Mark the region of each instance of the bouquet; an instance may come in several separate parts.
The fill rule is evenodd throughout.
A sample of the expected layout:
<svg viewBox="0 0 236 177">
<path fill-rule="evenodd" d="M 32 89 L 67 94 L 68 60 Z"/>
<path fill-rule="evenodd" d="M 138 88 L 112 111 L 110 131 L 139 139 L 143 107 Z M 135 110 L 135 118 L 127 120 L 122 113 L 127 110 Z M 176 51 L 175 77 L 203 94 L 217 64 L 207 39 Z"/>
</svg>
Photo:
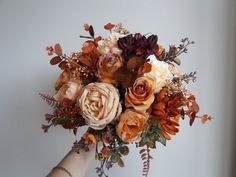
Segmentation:
<svg viewBox="0 0 236 177">
<path fill-rule="evenodd" d="M 55 95 L 51 96 L 40 93 L 40 96 L 53 108 L 53 112 L 49 114 L 45 114 L 45 118 L 48 124 L 41 127 L 46 133 L 51 126 L 61 126 L 66 129 L 70 130 L 76 135 L 78 128 L 84 126 L 88 127 L 86 132 L 79 141 L 74 142 L 73 149 L 78 153 L 82 150 L 89 151 L 89 145 L 96 144 L 95 158 L 102 164 L 95 169 L 99 177 L 107 176 L 106 171 L 110 169 L 114 164 L 118 164 L 122 168 L 124 165 L 123 157 L 129 154 L 129 144 L 135 144 L 139 151 L 143 164 L 143 176 L 147 176 L 149 171 L 151 158 L 150 150 L 156 148 L 157 143 L 165 144 L 170 140 L 172 136 L 177 134 L 180 126 L 179 121 L 188 117 L 191 126 L 196 118 L 200 118 L 203 123 L 213 118 L 207 114 L 198 116 L 199 108 L 195 97 L 186 87 L 186 85 L 196 80 L 196 72 L 182 73 L 177 66 L 181 64 L 180 55 L 188 51 L 188 46 L 194 43 L 187 38 L 182 39 L 179 46 L 170 45 L 167 51 L 158 41 L 158 36 L 149 34 L 131 33 L 120 24 L 114 24 L 108 23 L 104 27 L 109 33 L 108 37 L 104 38 L 100 36 L 96 36 L 92 25 L 85 24 L 84 28 L 88 35 L 81 36 L 85 41 L 80 51 L 73 53 L 69 55 L 63 54 L 60 44 L 46 48 L 48 55 L 53 57 L 49 62 L 53 65 L 57 65 L 61 69 L 61 73 L 55 83 Z"/>
</svg>

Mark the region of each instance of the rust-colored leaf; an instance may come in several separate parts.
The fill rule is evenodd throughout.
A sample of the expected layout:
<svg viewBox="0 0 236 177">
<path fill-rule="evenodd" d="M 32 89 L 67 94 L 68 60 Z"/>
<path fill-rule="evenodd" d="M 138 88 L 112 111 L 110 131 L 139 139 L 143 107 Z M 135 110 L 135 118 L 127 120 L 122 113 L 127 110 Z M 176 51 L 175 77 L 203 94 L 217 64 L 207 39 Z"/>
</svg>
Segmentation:
<svg viewBox="0 0 236 177">
<path fill-rule="evenodd" d="M 96 44 L 101 40 L 103 39 L 101 38 L 103 37 L 99 36 L 95 38 L 94 41 Z"/>
<path fill-rule="evenodd" d="M 95 48 L 95 46 L 93 42 L 92 41 L 88 41 L 83 44 L 82 51 L 86 54 L 92 52 Z"/>
<path fill-rule="evenodd" d="M 166 140 L 171 140 L 170 134 L 169 136 L 165 131 L 162 131 L 161 134 Z"/>
<path fill-rule="evenodd" d="M 158 59 L 160 56 L 161 56 L 164 51 L 164 49 L 162 45 L 159 44 L 158 43 L 156 47 L 157 49 L 155 54 Z"/>
<path fill-rule="evenodd" d="M 115 25 L 110 23 L 106 23 L 108 24 L 104 25 L 104 28 L 107 30 L 112 30 L 113 29 Z"/>
<path fill-rule="evenodd" d="M 55 65 L 61 62 L 62 60 L 60 56 L 56 56 L 54 57 L 50 60 L 50 64 L 53 65 Z"/>
<path fill-rule="evenodd" d="M 84 24 L 84 29 L 85 31 L 89 31 L 90 25 L 88 24 Z"/>
<path fill-rule="evenodd" d="M 127 69 L 130 71 L 138 71 L 141 65 L 142 66 L 144 62 L 144 60 L 140 57 L 132 57 L 132 59 L 131 57 L 127 63 Z"/>
<path fill-rule="evenodd" d="M 151 71 L 152 67 L 153 66 L 149 63 L 144 63 L 143 67 L 143 71 L 142 69 L 143 73 L 149 73 Z"/>
<path fill-rule="evenodd" d="M 66 61 L 62 61 L 58 66 L 63 70 L 65 70 L 69 67 L 67 67 L 67 62 Z"/>
<path fill-rule="evenodd" d="M 118 162 L 118 165 L 123 168 L 125 165 L 124 166 L 124 162 L 121 158 Z"/>
<path fill-rule="evenodd" d="M 62 56 L 63 52 L 62 54 L 62 49 L 59 43 L 57 43 L 56 45 L 55 43 L 54 50 L 55 48 L 55 52 L 58 56 Z"/>
<path fill-rule="evenodd" d="M 48 47 L 46 47 L 47 53 L 49 56 L 54 54 L 54 50 L 52 46 Z"/>
<path fill-rule="evenodd" d="M 201 117 L 201 121 L 203 125 L 204 124 L 208 121 L 209 121 L 213 119 L 213 117 L 207 114 L 205 114 Z"/>
</svg>

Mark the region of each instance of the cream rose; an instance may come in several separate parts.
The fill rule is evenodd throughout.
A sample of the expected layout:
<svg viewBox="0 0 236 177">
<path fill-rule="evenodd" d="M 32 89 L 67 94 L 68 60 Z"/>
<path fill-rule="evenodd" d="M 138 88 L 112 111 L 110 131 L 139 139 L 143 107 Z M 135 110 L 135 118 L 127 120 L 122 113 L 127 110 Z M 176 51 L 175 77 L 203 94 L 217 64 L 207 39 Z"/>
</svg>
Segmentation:
<svg viewBox="0 0 236 177">
<path fill-rule="evenodd" d="M 116 81 L 113 76 L 115 71 L 120 68 L 123 64 L 123 60 L 121 56 L 117 54 L 109 54 L 111 53 L 100 56 L 100 57 L 97 64 L 98 76 L 99 80 L 102 82 L 108 83 L 112 83 L 115 84 L 116 82 Z"/>
<path fill-rule="evenodd" d="M 72 101 L 76 101 L 76 100 L 80 94 L 82 90 L 82 86 L 81 84 L 77 82 L 70 81 L 68 82 L 61 87 L 60 88 L 57 92 L 55 96 L 54 94 L 54 98 L 56 101 L 63 102 L 64 99 L 68 99 Z"/>
<path fill-rule="evenodd" d="M 158 93 L 162 88 L 163 87 L 167 85 L 168 81 L 173 79 L 173 76 L 170 70 L 169 69 L 169 65 L 166 63 L 162 61 L 157 60 L 155 56 L 153 55 L 149 56 L 150 62 L 149 62 L 152 66 L 151 72 L 143 74 L 146 76 L 151 76 L 155 78 L 155 83 L 156 81 L 155 88 L 155 93 Z"/>
<path fill-rule="evenodd" d="M 125 112 L 122 113 L 119 118 L 119 122 L 116 128 L 117 135 L 119 136 L 122 141 L 127 142 L 132 142 L 138 139 L 144 130 L 145 128 L 148 117 L 148 116 L 146 113 L 137 111 L 133 109 L 126 109 Z"/>
<path fill-rule="evenodd" d="M 121 50 L 118 47 L 117 43 L 118 39 L 125 36 L 124 34 L 116 33 L 118 32 L 113 32 L 108 38 L 101 40 L 98 42 L 98 50 L 102 55 L 110 53 L 117 54 L 121 54 Z"/>
<path fill-rule="evenodd" d="M 125 106 L 128 108 L 132 107 L 137 110 L 144 111 L 145 111 L 150 107 L 154 100 L 154 96 L 155 82 L 154 78 L 147 76 L 144 76 L 137 78 L 134 83 L 133 86 L 127 89 L 125 95 Z"/>
<path fill-rule="evenodd" d="M 105 126 L 118 117 L 121 112 L 121 105 L 119 101 L 119 93 L 117 89 L 111 84 L 105 83 L 89 83 L 84 89 L 82 94 L 78 100 L 77 102 L 81 110 L 81 113 L 85 120 L 88 125 L 92 128 L 98 130 L 105 128 Z"/>
</svg>

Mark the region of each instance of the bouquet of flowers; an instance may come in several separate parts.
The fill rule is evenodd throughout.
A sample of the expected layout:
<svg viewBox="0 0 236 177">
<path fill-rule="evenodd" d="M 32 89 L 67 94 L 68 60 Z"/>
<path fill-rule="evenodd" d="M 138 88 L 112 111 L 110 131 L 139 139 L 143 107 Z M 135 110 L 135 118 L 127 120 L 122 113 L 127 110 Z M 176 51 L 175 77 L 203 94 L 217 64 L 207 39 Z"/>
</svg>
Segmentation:
<svg viewBox="0 0 236 177">
<path fill-rule="evenodd" d="M 114 24 L 108 23 L 103 27 L 111 34 L 106 38 L 96 36 L 92 25 L 85 24 L 84 28 L 88 35 L 81 36 L 85 41 L 80 51 L 73 53 L 69 55 L 63 54 L 60 44 L 46 48 L 48 53 L 53 58 L 49 61 L 53 65 L 58 65 L 62 72 L 55 83 L 55 95 L 52 97 L 48 95 L 40 93 L 40 96 L 53 108 L 53 112 L 49 114 L 45 114 L 45 118 L 48 124 L 41 127 L 46 133 L 51 126 L 61 126 L 66 129 L 72 130 L 75 136 L 79 127 L 88 125 L 88 129 L 81 139 L 73 144 L 73 149 L 79 153 L 82 150 L 89 151 L 89 145 L 96 144 L 96 150 L 95 159 L 101 162 L 101 166 L 95 169 L 99 177 L 106 176 L 105 171 L 110 169 L 115 163 L 122 167 L 124 166 L 123 156 L 129 155 L 129 144 L 134 144 L 140 149 L 139 153 L 143 162 L 143 175 L 147 177 L 149 170 L 151 157 L 150 150 L 155 148 L 158 142 L 165 145 L 168 140 L 179 131 L 179 120 L 188 117 L 191 126 L 196 118 L 200 118 L 203 123 L 213 118 L 206 114 L 198 117 L 199 107 L 194 96 L 185 86 L 191 82 L 196 80 L 196 72 L 186 73 L 180 72 L 177 67 L 181 63 L 178 57 L 183 53 L 187 53 L 187 47 L 194 43 L 187 38 L 182 39 L 179 46 L 171 45 L 167 50 L 159 43 L 157 35 L 135 33 L 131 33 L 120 24 Z"/>
</svg>

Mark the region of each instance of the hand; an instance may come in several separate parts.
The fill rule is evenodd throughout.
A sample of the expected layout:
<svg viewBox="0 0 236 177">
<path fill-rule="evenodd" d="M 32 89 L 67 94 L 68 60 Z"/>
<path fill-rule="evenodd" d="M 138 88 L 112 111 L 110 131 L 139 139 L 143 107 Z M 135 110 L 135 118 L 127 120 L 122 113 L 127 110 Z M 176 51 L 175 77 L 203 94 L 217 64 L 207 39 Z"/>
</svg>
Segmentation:
<svg viewBox="0 0 236 177">
<path fill-rule="evenodd" d="M 70 173 L 72 177 L 84 177 L 84 176 L 89 165 L 91 161 L 94 157 L 95 153 L 95 145 L 90 145 L 89 148 L 90 149 L 88 152 L 82 151 L 81 150 L 79 154 L 73 150 L 70 151 L 62 160 L 56 167 L 59 167 L 52 170 L 47 176 L 48 177 L 70 177 L 70 175 L 69 175 Z M 61 167 L 65 169 L 66 171 L 59 169 Z M 68 172 L 66 172 L 67 170 Z M 69 174 L 67 173 L 69 172 Z"/>
</svg>

